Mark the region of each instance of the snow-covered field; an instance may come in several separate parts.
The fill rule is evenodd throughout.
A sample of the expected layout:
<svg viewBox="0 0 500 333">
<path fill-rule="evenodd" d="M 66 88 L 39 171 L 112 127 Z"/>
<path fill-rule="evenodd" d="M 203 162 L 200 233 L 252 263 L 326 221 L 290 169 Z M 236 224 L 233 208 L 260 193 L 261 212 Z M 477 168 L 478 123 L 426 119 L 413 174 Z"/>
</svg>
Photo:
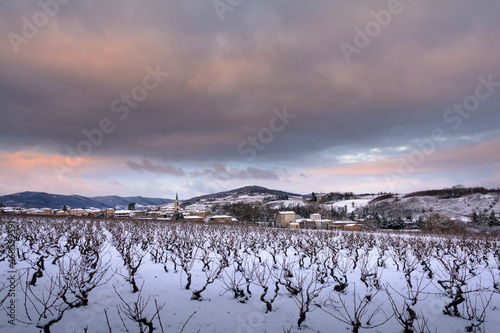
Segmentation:
<svg viewBox="0 0 500 333">
<path fill-rule="evenodd" d="M 353 330 L 380 332 L 403 332 L 402 322 L 420 332 L 466 332 L 496 332 L 500 326 L 500 239 L 482 235 L 456 236 L 422 235 L 280 229 L 257 227 L 107 219 L 76 219 L 9 216 L 0 216 L 0 295 L 2 315 L 0 322 L 0 332 L 40 332 L 45 325 L 46 332 L 148 332 L 150 328 L 160 332 L 337 332 Z M 16 235 L 15 248 L 17 260 L 14 268 L 9 267 L 9 251 L 14 247 L 8 242 L 11 235 Z M 15 303 L 15 325 L 9 324 L 9 305 Z M 9 279 L 12 275 L 16 277 L 15 297 L 9 293 Z"/>
<path fill-rule="evenodd" d="M 210 211 L 214 205 L 219 204 L 249 203 L 262 203 L 264 199 L 272 196 L 265 194 L 258 194 L 256 195 L 245 195 L 231 196 L 223 198 L 219 198 L 215 200 L 211 201 L 201 201 L 187 206 L 184 208 L 188 211 Z M 278 208 L 282 206 L 286 206 L 306 205 L 302 197 L 295 197 L 291 196 L 288 200 L 277 200 L 269 202 L 266 204 L 274 208 Z"/>
<path fill-rule="evenodd" d="M 497 193 L 481 194 L 477 193 L 456 198 L 442 199 L 435 196 L 427 196 L 409 197 L 399 196 L 400 201 L 397 204 L 397 208 L 411 210 L 416 212 L 429 211 L 443 215 L 448 217 L 466 222 L 470 221 L 471 215 L 474 211 L 478 214 L 482 212 L 488 214 L 493 210 L 497 215 L 500 211 L 500 195 Z M 377 202 L 378 205 L 390 204 L 394 202 L 393 198 Z M 417 213 L 414 217 L 418 217 Z"/>
<path fill-rule="evenodd" d="M 210 211 L 214 204 L 222 204 L 227 203 L 232 204 L 240 202 L 247 203 L 256 203 L 254 202 L 262 203 L 263 201 L 268 195 L 241 195 L 237 197 L 230 197 L 218 199 L 214 201 L 204 202 L 199 202 L 186 206 L 186 211 Z M 357 209 L 365 207 L 373 197 L 365 197 L 361 199 L 342 200 L 332 203 L 328 203 L 320 204 L 327 208 L 342 208 L 347 207 L 347 214 Z M 272 208 L 277 209 L 284 207 L 288 209 L 295 206 L 304 206 L 309 203 L 301 197 L 291 197 L 287 200 L 276 200 L 266 203 L 266 205 Z"/>
<path fill-rule="evenodd" d="M 338 201 L 334 203 L 330 204 L 327 204 L 327 206 L 337 208 L 347 207 L 347 213 L 351 213 L 357 209 L 365 207 L 371 199 L 373 199 L 371 196 L 370 198 L 356 199 Z"/>
</svg>

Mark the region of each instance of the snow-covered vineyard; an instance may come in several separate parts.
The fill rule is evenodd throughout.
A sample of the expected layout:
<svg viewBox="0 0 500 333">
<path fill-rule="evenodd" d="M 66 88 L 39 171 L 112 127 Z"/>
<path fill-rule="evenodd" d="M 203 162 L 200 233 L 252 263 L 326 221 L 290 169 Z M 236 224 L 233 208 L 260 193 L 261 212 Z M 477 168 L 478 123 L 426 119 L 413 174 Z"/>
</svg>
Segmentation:
<svg viewBox="0 0 500 333">
<path fill-rule="evenodd" d="M 404 332 L 496 332 L 500 324 L 500 239 L 496 236 L 481 235 L 453 236 L 278 229 L 244 225 L 228 225 L 124 220 L 51 218 L 0 215 L 0 292 L 1 310 L 0 331 L 5 332 L 246 332 L 340 332 L 345 331 Z M 15 252 L 16 262 L 13 266 L 11 255 Z M 15 276 L 15 289 L 10 287 Z"/>
</svg>

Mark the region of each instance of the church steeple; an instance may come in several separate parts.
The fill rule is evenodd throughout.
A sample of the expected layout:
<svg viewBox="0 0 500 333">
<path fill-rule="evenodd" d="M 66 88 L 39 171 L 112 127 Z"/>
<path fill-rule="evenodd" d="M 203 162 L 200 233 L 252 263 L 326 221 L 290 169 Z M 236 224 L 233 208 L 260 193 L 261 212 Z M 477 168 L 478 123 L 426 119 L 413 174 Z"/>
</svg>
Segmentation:
<svg viewBox="0 0 500 333">
<path fill-rule="evenodd" d="M 180 212 L 180 206 L 178 198 L 178 195 L 176 191 L 176 197 L 174 205 L 174 210 L 178 212 L 179 210 Z"/>
</svg>

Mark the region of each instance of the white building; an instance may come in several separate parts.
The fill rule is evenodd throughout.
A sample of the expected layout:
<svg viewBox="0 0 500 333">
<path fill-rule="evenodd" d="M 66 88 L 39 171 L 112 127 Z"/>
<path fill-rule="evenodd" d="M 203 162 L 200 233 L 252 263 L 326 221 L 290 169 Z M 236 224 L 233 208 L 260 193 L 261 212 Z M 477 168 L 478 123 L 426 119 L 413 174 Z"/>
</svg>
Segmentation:
<svg viewBox="0 0 500 333">
<path fill-rule="evenodd" d="M 291 223 L 296 223 L 296 217 L 295 212 L 291 211 L 281 211 L 275 214 L 275 223 L 276 227 L 280 227 L 285 228 L 289 227 Z"/>
</svg>

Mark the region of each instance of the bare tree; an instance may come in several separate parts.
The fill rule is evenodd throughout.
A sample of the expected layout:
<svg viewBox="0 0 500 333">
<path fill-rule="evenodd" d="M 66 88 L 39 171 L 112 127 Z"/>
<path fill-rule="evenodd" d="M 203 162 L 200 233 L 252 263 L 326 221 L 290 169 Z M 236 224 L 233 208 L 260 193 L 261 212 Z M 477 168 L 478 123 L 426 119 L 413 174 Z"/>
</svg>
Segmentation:
<svg viewBox="0 0 500 333">
<path fill-rule="evenodd" d="M 425 299 L 425 297 L 419 297 L 430 283 L 429 281 L 424 287 L 423 284 L 424 278 L 422 277 L 419 281 L 418 279 L 414 290 L 410 285 L 407 284 L 407 290 L 406 294 L 401 293 L 393 288 L 388 283 L 385 289 L 389 299 L 395 317 L 398 322 L 403 328 L 405 333 L 411 333 L 415 331 L 415 322 L 417 318 L 417 311 L 413 308 L 417 303 L 419 301 Z M 392 297 L 390 289 L 391 290 L 400 296 L 403 300 L 402 306 L 398 306 L 397 301 Z M 426 325 L 426 323 L 422 323 L 422 327 Z"/>
<path fill-rule="evenodd" d="M 476 290 L 470 290 L 469 288 L 465 288 L 464 293 L 465 296 L 464 309 L 462 312 L 464 318 L 470 321 L 470 325 L 466 327 L 466 332 L 485 332 L 484 323 L 486 318 L 487 310 L 491 302 L 494 292 L 492 291 L 485 295 L 488 291 L 488 290 L 479 286 Z"/>
<path fill-rule="evenodd" d="M 443 311 L 444 314 L 455 316 L 460 316 L 458 306 L 465 301 L 463 288 L 467 285 L 467 281 L 471 278 L 467 274 L 467 261 L 462 254 L 452 259 L 446 259 L 438 258 L 441 263 L 443 268 L 440 272 L 443 278 L 437 281 L 444 293 L 446 295 L 450 298 L 450 302 L 445 307 Z"/>
<path fill-rule="evenodd" d="M 44 293 L 39 294 L 34 288 L 36 288 L 28 281 L 29 269 L 22 274 L 27 276 L 25 282 L 20 284 L 22 290 L 25 297 L 25 301 L 24 303 L 26 315 L 31 324 L 34 323 L 36 327 L 42 329 L 44 333 L 50 333 L 50 327 L 54 324 L 58 322 L 63 318 L 64 312 L 70 308 L 66 303 L 62 301 L 62 297 L 66 291 L 58 282 L 57 278 L 52 276 L 48 276 L 48 282 L 44 283 Z"/>
<path fill-rule="evenodd" d="M 335 282 L 338 284 L 334 286 L 334 290 L 338 292 L 344 292 L 345 290 L 348 286 L 348 281 L 347 274 L 350 269 L 351 269 L 352 265 L 352 261 L 350 258 L 346 257 L 339 257 L 337 265 L 333 275 L 331 271 L 330 274 Z"/>
<path fill-rule="evenodd" d="M 159 315 L 159 312 L 164 308 L 165 304 L 159 306 L 156 304 L 155 311 L 152 316 L 148 319 L 146 312 L 150 300 L 149 296 L 146 300 L 142 296 L 142 291 L 144 282 L 137 295 L 137 299 L 132 302 L 128 302 L 117 292 L 115 287 L 113 286 L 115 292 L 120 299 L 122 304 L 117 305 L 117 311 L 121 318 L 121 313 L 123 313 L 126 317 L 139 325 L 139 332 L 142 333 L 148 332 L 153 333 L 154 329 L 153 322 L 155 317 Z M 127 326 L 124 324 L 125 330 Z"/>
<path fill-rule="evenodd" d="M 148 253 L 147 248 L 147 242 L 144 242 L 142 238 L 137 237 L 133 232 L 130 225 L 120 224 L 110 226 L 110 231 L 113 237 L 113 244 L 120 254 L 127 271 L 127 274 L 122 274 L 117 271 L 115 272 L 122 276 L 132 285 L 133 291 L 135 293 L 139 291 L 135 278 L 137 272 L 142 264 L 145 257 Z"/>
<path fill-rule="evenodd" d="M 34 323 L 37 327 L 42 329 L 45 333 L 50 332 L 51 326 L 60 321 L 66 311 L 73 308 L 87 305 L 90 292 L 98 286 L 105 284 L 108 280 L 104 280 L 109 270 L 109 262 L 103 262 L 100 258 L 96 261 L 92 260 L 86 255 L 82 253 L 71 253 L 59 259 L 57 272 L 53 274 L 48 274 L 34 286 L 32 283 L 33 279 L 29 280 L 30 269 L 28 269 L 22 274 L 25 278 L 26 283 L 20 283 L 25 299 L 25 312 L 29 321 Z M 100 247 L 95 251 L 100 251 L 104 248 Z"/>
<path fill-rule="evenodd" d="M 241 273 L 243 277 L 245 280 L 246 286 L 246 290 L 248 297 L 251 297 L 252 293 L 250 289 L 252 282 L 255 278 L 255 276 L 256 268 L 258 264 L 253 260 L 247 258 L 244 262 L 242 266 Z"/>
<path fill-rule="evenodd" d="M 59 261 L 59 267 L 58 284 L 61 290 L 61 299 L 67 304 L 69 308 L 84 306 L 88 305 L 88 301 L 89 293 L 97 287 L 106 283 L 112 276 L 105 279 L 110 267 L 110 260 L 104 262 L 100 259 L 98 262 L 89 264 L 89 262 L 85 256 L 80 255 L 76 257 L 67 256 Z"/>
<path fill-rule="evenodd" d="M 191 300 L 198 300 L 198 301 L 202 299 L 201 294 L 201 293 L 205 291 L 208 286 L 209 285 L 216 281 L 222 272 L 223 270 L 223 266 L 219 263 L 212 263 L 212 265 L 207 265 L 204 270 L 205 275 L 206 279 L 204 284 L 201 289 L 200 289 L 193 291 L 192 295 Z"/>
<path fill-rule="evenodd" d="M 238 299 L 240 303 L 245 303 L 248 299 L 244 292 L 245 280 L 243 275 L 237 268 L 235 264 L 233 264 L 230 271 L 224 270 L 219 279 L 220 279 L 224 287 L 224 292 L 221 294 L 223 295 L 227 292 L 232 292 L 235 299 Z"/>
<path fill-rule="evenodd" d="M 256 265 L 255 270 L 255 278 L 254 283 L 263 288 L 263 292 L 260 297 L 260 299 L 266 306 L 266 313 L 274 310 L 272 305 L 276 299 L 278 295 L 279 289 L 279 279 L 273 279 L 272 269 L 269 264 L 270 263 L 265 262 L 264 264 L 260 264 Z M 269 288 L 274 284 L 274 294 L 270 297 L 266 299 L 267 294 L 268 296 Z"/>
<path fill-rule="evenodd" d="M 365 284 L 367 288 L 372 289 L 380 289 L 380 283 L 379 279 L 380 277 L 377 264 L 370 265 L 370 258 L 368 254 L 362 254 L 359 262 L 360 280 Z"/>
<path fill-rule="evenodd" d="M 190 289 L 192 278 L 191 270 L 196 260 L 196 256 L 198 249 L 191 240 L 186 237 L 182 243 L 174 245 L 174 252 L 171 258 L 175 265 L 180 266 L 183 270 L 185 272 L 187 281 L 185 287 L 186 291 Z"/>
<path fill-rule="evenodd" d="M 311 311 L 311 307 L 312 303 L 315 299 L 319 297 L 322 290 L 329 286 L 329 285 L 326 281 L 322 283 L 320 281 L 321 278 L 317 270 L 312 270 L 312 272 L 308 274 L 301 274 L 301 272 L 297 272 L 294 276 L 295 276 L 295 283 L 298 287 L 299 293 L 292 296 L 296 304 L 299 309 L 299 318 L 297 322 L 298 327 L 301 327 L 301 325 L 306 319 L 306 314 Z"/>
<path fill-rule="evenodd" d="M 358 333 L 360 328 L 366 329 L 370 329 L 378 327 L 384 324 L 392 318 L 392 314 L 389 318 L 383 311 L 381 304 L 374 309 L 370 309 L 369 306 L 373 299 L 378 294 L 378 290 L 374 295 L 367 295 L 362 298 L 358 295 L 357 295 L 355 286 L 354 285 L 353 304 L 352 308 L 349 306 L 341 295 L 337 294 L 338 301 L 337 303 L 331 295 L 325 302 L 323 306 L 319 306 L 323 311 L 338 320 L 352 327 L 352 333 Z M 374 323 L 373 321 L 379 312 L 384 313 L 384 317 L 379 323 Z"/>
</svg>

